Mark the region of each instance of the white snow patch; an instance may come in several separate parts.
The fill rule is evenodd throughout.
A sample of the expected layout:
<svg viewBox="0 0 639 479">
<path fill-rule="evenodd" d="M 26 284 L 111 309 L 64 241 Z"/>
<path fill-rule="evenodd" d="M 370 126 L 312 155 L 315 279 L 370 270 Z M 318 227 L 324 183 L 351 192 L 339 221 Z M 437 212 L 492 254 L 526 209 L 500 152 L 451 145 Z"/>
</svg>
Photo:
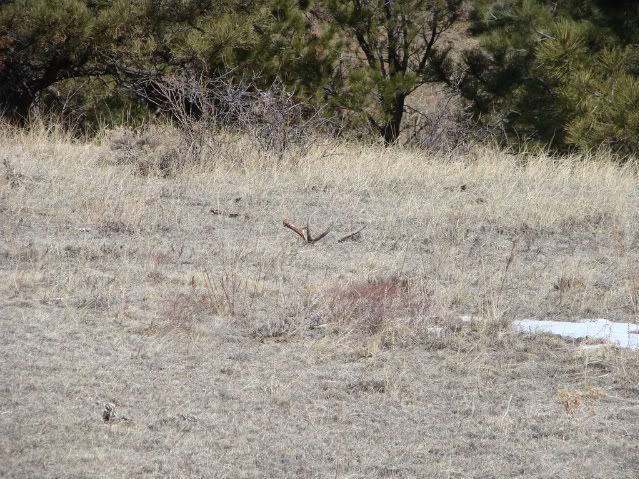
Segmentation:
<svg viewBox="0 0 639 479">
<path fill-rule="evenodd" d="M 576 339 L 588 338 L 604 340 L 617 346 L 626 348 L 639 349 L 639 326 L 635 324 L 613 322 L 603 319 L 588 320 L 577 322 L 551 321 L 549 320 L 517 320 L 513 322 L 514 327 L 520 331 L 527 332 L 543 332 Z"/>
<path fill-rule="evenodd" d="M 570 338 L 579 339 L 588 338 L 605 341 L 619 347 L 634 349 L 639 349 L 639 325 L 630 323 L 618 322 L 612 322 L 605 319 L 584 320 L 576 322 L 525 319 L 512 321 L 514 328 L 519 331 L 533 333 L 548 333 Z M 459 319 L 463 322 L 471 322 L 475 319 L 470 315 L 462 315 Z M 596 344 L 583 345 L 584 348 L 595 348 L 601 346 Z"/>
</svg>

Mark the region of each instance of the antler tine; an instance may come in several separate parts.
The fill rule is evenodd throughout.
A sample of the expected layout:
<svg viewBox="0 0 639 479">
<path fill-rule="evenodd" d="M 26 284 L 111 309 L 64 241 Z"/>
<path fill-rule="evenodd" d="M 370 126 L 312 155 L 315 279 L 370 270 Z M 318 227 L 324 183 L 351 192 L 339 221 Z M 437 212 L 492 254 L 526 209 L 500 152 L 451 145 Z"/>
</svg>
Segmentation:
<svg viewBox="0 0 639 479">
<path fill-rule="evenodd" d="M 359 233 L 365 229 L 367 225 L 363 226 L 357 230 L 343 237 L 338 240 L 338 243 L 340 243 L 353 239 L 359 235 Z"/>
<path fill-rule="evenodd" d="M 293 231 L 302 238 L 305 242 L 309 242 L 308 236 L 309 236 L 308 230 L 308 226 L 306 227 L 300 228 L 290 223 L 287 218 L 284 218 L 283 223 L 284 226 L 292 230 Z M 307 234 L 305 235 L 304 233 L 305 229 Z"/>
<path fill-rule="evenodd" d="M 323 232 L 318 236 L 314 238 L 311 233 L 310 220 L 309 218 L 305 227 L 298 227 L 291 223 L 288 219 L 284 218 L 283 223 L 284 226 L 292 230 L 306 242 L 310 244 L 318 241 L 325 237 L 331 230 L 334 224 L 332 224 Z"/>
<path fill-rule="evenodd" d="M 318 236 L 314 238 L 311 235 L 309 230 L 307 230 L 308 238 L 308 242 L 310 243 L 314 243 L 320 240 L 326 236 L 331 230 L 333 226 L 333 224 L 331 224 L 325 231 Z"/>
</svg>

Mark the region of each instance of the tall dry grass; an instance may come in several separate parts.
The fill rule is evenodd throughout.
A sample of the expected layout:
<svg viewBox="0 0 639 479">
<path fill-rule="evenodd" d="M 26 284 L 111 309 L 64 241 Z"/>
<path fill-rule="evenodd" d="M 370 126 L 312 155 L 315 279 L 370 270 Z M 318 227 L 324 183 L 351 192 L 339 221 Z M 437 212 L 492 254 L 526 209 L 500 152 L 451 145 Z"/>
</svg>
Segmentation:
<svg viewBox="0 0 639 479">
<path fill-rule="evenodd" d="M 587 317 L 597 315 L 628 318 L 636 313 L 637 273 L 632 261 L 637 253 L 637 168 L 633 163 L 617 164 L 606 158 L 577 156 L 557 158 L 544 155 L 510 154 L 479 146 L 463 157 L 319 139 L 312 148 L 275 154 L 259 149 L 246 137 L 218 134 L 196 158 L 177 148 L 179 133 L 167 127 L 155 127 L 141 133 L 113 130 L 90 142 L 75 141 L 55 129 L 1 130 L 6 184 L 2 190 L 5 242 L 13 243 L 25 232 L 20 223 L 32 217 L 47 222 L 50 236 L 62 228 L 86 247 L 97 238 L 124 237 L 118 275 L 136 274 L 130 260 L 141 250 L 152 256 L 156 237 L 168 250 L 190 251 L 194 267 L 184 274 L 199 278 L 206 271 L 209 291 L 216 284 L 221 310 L 237 312 L 228 289 L 253 308 L 260 304 L 248 291 L 260 291 L 269 298 L 262 314 L 280 303 L 284 288 L 297 288 L 301 304 L 322 302 L 323 290 L 392 277 L 410 280 L 412 291 L 419 291 L 434 317 L 460 313 L 491 315 Z M 334 223 L 333 233 L 314 248 L 305 248 L 280 224 L 283 216 L 304 223 L 309 219 L 316 231 Z M 336 238 L 366 225 L 359 242 L 336 244 Z M 33 241 L 48 242 L 46 235 Z"/>
<path fill-rule="evenodd" d="M 580 349 L 559 338 L 520 335 L 508 328 L 511 318 L 609 318 L 639 323 L 639 181 L 634 164 L 617 165 L 605 158 L 514 155 L 479 146 L 460 156 L 320 139 L 301 150 L 271 151 L 259 149 L 251 138 L 227 133 L 214 134 L 194 156 L 175 130 L 157 126 L 139 132 L 113 131 L 91 141 L 76 141 L 58 128 L 0 129 L 0 388 L 0 475 L 15 477 L 258 477 L 452 477 L 633 477 L 637 439 L 637 353 L 611 349 Z M 333 224 L 330 234 L 310 245 L 281 224 L 284 216 L 297 226 L 309 222 L 316 233 Z M 477 321 L 463 323 L 458 316 L 471 314 Z M 365 226 L 358 236 L 338 241 Z"/>
</svg>

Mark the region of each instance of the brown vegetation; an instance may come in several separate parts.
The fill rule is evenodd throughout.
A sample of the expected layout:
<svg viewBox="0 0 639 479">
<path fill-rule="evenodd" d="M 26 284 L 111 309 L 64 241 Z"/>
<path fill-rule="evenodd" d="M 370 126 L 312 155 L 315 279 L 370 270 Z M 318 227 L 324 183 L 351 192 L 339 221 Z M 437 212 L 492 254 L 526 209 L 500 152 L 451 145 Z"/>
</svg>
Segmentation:
<svg viewBox="0 0 639 479">
<path fill-rule="evenodd" d="M 466 156 L 428 155 L 418 151 L 322 141 L 300 153 L 259 150 L 251 139 L 219 133 L 213 147 L 188 157 L 171 130 L 155 130 L 153 142 L 132 140 L 123 159 L 112 135 L 91 143 L 73 141 L 52 130 L 15 131 L 4 128 L 0 140 L 0 342 L 0 475 L 8 477 L 563 477 L 635 478 L 639 453 L 638 353 L 606 347 L 586 349 L 558 337 L 516 334 L 508 325 L 513 318 L 575 319 L 600 317 L 639 323 L 639 183 L 635 166 L 579 157 L 558 159 L 474 148 Z M 311 218 L 312 224 L 335 226 L 322 241 L 308 245 L 282 226 L 282 218 Z M 161 165 L 167 151 L 179 152 L 168 170 Z M 470 324 L 459 320 L 466 313 L 478 319 Z M 345 242 L 338 239 L 369 225 Z"/>
</svg>

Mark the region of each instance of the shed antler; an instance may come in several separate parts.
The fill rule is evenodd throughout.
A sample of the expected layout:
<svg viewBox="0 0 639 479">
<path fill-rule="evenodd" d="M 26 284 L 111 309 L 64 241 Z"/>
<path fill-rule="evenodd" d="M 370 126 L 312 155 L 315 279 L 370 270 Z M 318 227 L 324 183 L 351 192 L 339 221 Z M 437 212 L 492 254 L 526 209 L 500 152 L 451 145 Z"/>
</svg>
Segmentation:
<svg viewBox="0 0 639 479">
<path fill-rule="evenodd" d="M 306 235 L 306 228 L 304 227 L 300 228 L 292 224 L 287 220 L 289 219 L 284 218 L 283 223 L 284 226 L 290 229 L 300 236 L 304 241 L 308 241 Z"/>
<path fill-rule="evenodd" d="M 357 230 L 353 232 L 348 234 L 337 241 L 338 243 L 342 243 L 346 241 L 356 240 L 360 235 L 361 231 L 365 229 L 367 225 L 364 225 Z"/>
<path fill-rule="evenodd" d="M 312 236 L 310 226 L 310 222 L 307 222 L 307 225 L 304 227 L 299 227 L 294 225 L 290 223 L 288 219 L 284 218 L 283 223 L 284 226 L 290 229 L 298 235 L 307 243 L 311 244 L 316 242 L 320 240 L 326 236 L 330 232 L 332 225 L 327 228 L 324 232 L 315 237 Z"/>
</svg>

